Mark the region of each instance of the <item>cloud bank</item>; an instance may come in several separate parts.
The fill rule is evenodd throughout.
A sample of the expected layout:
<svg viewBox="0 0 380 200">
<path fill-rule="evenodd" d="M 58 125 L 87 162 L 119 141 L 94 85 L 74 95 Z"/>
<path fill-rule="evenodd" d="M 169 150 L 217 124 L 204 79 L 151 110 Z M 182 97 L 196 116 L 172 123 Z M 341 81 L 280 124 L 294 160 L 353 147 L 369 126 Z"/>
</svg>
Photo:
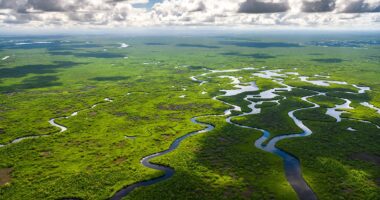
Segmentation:
<svg viewBox="0 0 380 200">
<path fill-rule="evenodd" d="M 241 3 L 238 11 L 241 13 L 268 13 L 285 12 L 289 10 L 290 9 L 289 5 L 287 1 L 277 1 L 279 2 L 273 1 L 268 1 L 250 0 L 246 0 Z"/>
<path fill-rule="evenodd" d="M 217 0 L 165 0 L 158 2 L 150 9 L 140 5 L 148 4 L 150 0 L 0 0 L 0 27 L 59 27 L 63 28 L 78 27 L 117 27 L 174 26 L 279 26 L 316 27 L 357 27 L 380 28 L 380 0 Z"/>
</svg>

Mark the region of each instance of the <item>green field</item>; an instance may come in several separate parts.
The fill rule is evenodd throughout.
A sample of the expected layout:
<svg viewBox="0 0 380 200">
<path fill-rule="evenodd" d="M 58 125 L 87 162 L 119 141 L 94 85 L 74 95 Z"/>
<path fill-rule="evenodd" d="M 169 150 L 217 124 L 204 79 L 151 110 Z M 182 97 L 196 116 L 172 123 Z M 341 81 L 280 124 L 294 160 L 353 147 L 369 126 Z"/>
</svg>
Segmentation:
<svg viewBox="0 0 380 200">
<path fill-rule="evenodd" d="M 270 135 L 263 145 L 268 144 L 276 136 L 296 134 L 303 131 L 288 114 L 295 109 L 294 116 L 312 131 L 310 136 L 282 139 L 276 146 L 299 159 L 304 179 L 319 199 L 380 199 L 380 111 L 376 110 L 380 108 L 380 46 L 379 33 L 347 33 L 341 34 L 254 34 L 207 36 L 50 36 L 20 37 L 0 36 L 0 145 L 0 195 L 0 199 L 108 199 L 123 187 L 162 176 L 163 172 L 143 166 L 140 162 L 143 157 L 166 150 L 178 138 L 205 127 L 190 121 L 194 117 L 199 117 L 198 121 L 214 125 L 215 129 L 192 136 L 182 141 L 178 148 L 167 154 L 153 159 L 152 162 L 173 168 L 175 172 L 171 178 L 146 187 L 138 187 L 123 199 L 298 199 L 297 194 L 286 177 L 282 158 L 256 147 L 255 142 L 263 135 L 258 129 L 269 131 Z M 236 86 L 248 87 L 253 82 L 258 89 L 227 96 L 223 90 L 237 90 Z M 341 121 L 327 114 L 327 110 L 343 104 L 350 100 L 349 108 L 339 108 Z M 292 89 L 274 91 L 267 98 L 260 93 L 287 86 Z M 222 115 L 231 105 L 240 106 L 228 115 Z M 67 128 L 66 132 L 48 122 L 55 118 L 55 123 Z M 257 113 L 246 114 L 254 111 L 249 106 L 254 102 Z M 129 44 L 127 48 L 120 48 L 122 43 Z M 242 128 L 237 125 L 249 126 L 254 129 Z M 359 87 L 369 87 L 361 92 Z M 225 121 L 230 116 L 231 124 Z M 302 81 L 301 76 L 309 77 Z"/>
</svg>

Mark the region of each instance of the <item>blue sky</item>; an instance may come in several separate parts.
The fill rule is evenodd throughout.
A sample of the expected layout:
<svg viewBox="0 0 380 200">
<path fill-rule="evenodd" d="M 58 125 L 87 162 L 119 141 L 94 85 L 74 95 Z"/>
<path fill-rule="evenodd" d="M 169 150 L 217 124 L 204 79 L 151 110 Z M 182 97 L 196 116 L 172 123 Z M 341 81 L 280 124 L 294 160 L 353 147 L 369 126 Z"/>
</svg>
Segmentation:
<svg viewBox="0 0 380 200">
<path fill-rule="evenodd" d="M 162 0 L 150 0 L 148 4 L 146 6 L 147 8 L 151 8 L 154 4 L 158 2 L 162 2 Z"/>
<path fill-rule="evenodd" d="M 155 3 L 161 2 L 164 0 L 149 0 L 149 3 L 140 4 L 136 4 L 135 7 L 145 8 L 147 9 L 151 9 Z"/>
</svg>

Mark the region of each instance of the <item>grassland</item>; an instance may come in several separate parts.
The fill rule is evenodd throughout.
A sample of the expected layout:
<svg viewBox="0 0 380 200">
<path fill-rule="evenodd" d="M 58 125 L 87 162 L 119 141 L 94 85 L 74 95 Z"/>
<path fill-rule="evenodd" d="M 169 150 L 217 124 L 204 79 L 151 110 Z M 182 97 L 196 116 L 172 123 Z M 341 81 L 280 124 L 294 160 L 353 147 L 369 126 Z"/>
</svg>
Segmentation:
<svg viewBox="0 0 380 200">
<path fill-rule="evenodd" d="M 301 161 L 303 176 L 320 199 L 380 199 L 379 183 L 380 131 L 374 125 L 350 119 L 358 119 L 380 125 L 380 115 L 374 110 L 359 104 L 364 101 L 380 108 L 380 67 L 379 46 L 364 43 L 362 48 L 342 46 L 315 46 L 313 41 L 322 41 L 377 40 L 377 34 L 320 36 L 314 35 L 259 35 L 253 34 L 231 37 L 99 37 L 95 36 L 17 37 L 0 37 L 0 144 L 5 144 L 0 150 L 0 199 L 56 199 L 73 197 L 84 199 L 106 199 L 126 185 L 160 176 L 161 172 L 140 165 L 140 158 L 168 148 L 175 139 L 188 133 L 203 128 L 190 122 L 191 117 L 213 114 L 221 115 L 229 106 L 211 98 L 224 93 L 220 91 L 234 88 L 229 79 L 218 78 L 219 74 L 239 77 L 243 84 L 254 80 L 260 90 L 217 99 L 242 107 L 241 112 L 233 111 L 234 116 L 250 111 L 248 102 L 242 99 L 247 95 L 256 95 L 263 91 L 282 86 L 273 80 L 252 76 L 253 72 L 269 69 L 281 69 L 285 72 L 297 72 L 314 80 L 323 79 L 314 75 L 330 76 L 329 80 L 343 81 L 372 88 L 362 95 L 351 85 L 331 84 L 328 88 L 300 81 L 296 75 L 288 75 L 283 82 L 299 89 L 278 93 L 280 105 L 268 103 L 260 105 L 262 113 L 233 118 L 233 122 L 270 131 L 272 136 L 296 133 L 301 131 L 287 115 L 290 110 L 312 106 L 301 99 L 315 91 L 325 92 L 327 96 L 318 96 L 308 99 L 322 107 L 294 113 L 314 132 L 311 136 L 284 140 L 277 144 L 280 148 L 296 156 Z M 194 136 L 184 141 L 179 148 L 166 156 L 156 158 L 154 162 L 173 167 L 177 171 L 172 178 L 151 186 L 139 188 L 128 195 L 126 199 L 297 199 L 296 194 L 286 180 L 282 161 L 279 157 L 256 148 L 253 143 L 263 134 L 258 131 L 240 128 L 227 123 L 224 116 L 200 118 L 205 122 L 213 124 L 216 128 L 212 131 Z M 342 122 L 337 123 L 335 119 L 325 114 L 326 110 L 344 102 L 342 98 L 350 99 L 353 108 L 344 113 Z M 255 70 L 210 74 L 198 78 L 208 82 L 201 85 L 188 78 L 215 70 L 239 69 L 252 66 Z M 81 110 L 76 117 L 56 119 L 57 123 L 64 125 L 68 130 L 63 132 L 48 123 L 50 119 L 66 116 Z M 8 144 L 19 137 L 49 135 L 12 144 Z M 101 104 L 92 109 L 84 110 L 101 101 L 105 98 L 111 98 L 113 102 Z M 129 43 L 129 48 L 120 48 L 120 43 Z M 17 46 L 17 42 L 32 43 Z M 33 43 L 46 40 L 52 43 Z M 349 126 L 357 131 L 348 131 Z"/>
</svg>

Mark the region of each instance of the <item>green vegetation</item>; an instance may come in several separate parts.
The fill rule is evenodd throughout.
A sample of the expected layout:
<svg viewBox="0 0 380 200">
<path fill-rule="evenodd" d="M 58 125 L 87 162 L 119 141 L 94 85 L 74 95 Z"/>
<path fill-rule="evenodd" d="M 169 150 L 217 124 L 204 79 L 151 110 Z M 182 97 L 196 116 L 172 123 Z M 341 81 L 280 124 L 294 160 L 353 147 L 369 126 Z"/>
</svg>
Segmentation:
<svg viewBox="0 0 380 200">
<path fill-rule="evenodd" d="M 141 158 L 167 149 L 176 138 L 203 128 L 189 121 L 194 116 L 221 115 L 231 107 L 212 98 L 216 96 L 221 100 L 241 107 L 242 111 L 232 111 L 232 122 L 247 126 L 268 130 L 271 134 L 269 139 L 282 134 L 295 134 L 303 132 L 288 115 L 290 111 L 314 106 L 301 99 L 319 91 L 327 94 L 308 98 L 322 107 L 297 111 L 295 116 L 314 132 L 311 136 L 282 140 L 276 145 L 300 159 L 303 176 L 320 199 L 379 199 L 380 157 L 380 130 L 375 125 L 380 126 L 380 115 L 375 110 L 359 104 L 366 101 L 380 108 L 380 62 L 378 58 L 379 46 L 368 45 L 367 50 L 348 47 L 323 47 L 310 45 L 310 36 L 279 36 L 247 35 L 239 37 L 99 37 L 95 36 L 39 37 L 0 37 L 0 144 L 5 144 L 0 149 L 0 199 L 55 199 L 73 197 L 85 199 L 107 199 L 126 185 L 160 176 L 162 172 L 145 167 L 140 162 Z M 225 121 L 226 116 L 200 117 L 201 121 L 215 125 L 215 129 L 186 139 L 175 151 L 157 158 L 153 162 L 174 168 L 176 172 L 172 178 L 148 187 L 137 188 L 124 199 L 297 199 L 296 194 L 286 179 L 281 158 L 256 148 L 253 143 L 262 136 L 261 132 L 232 125 Z M 274 88 L 285 88 L 275 79 L 282 78 L 284 84 L 294 87 L 291 91 L 276 91 L 277 97 L 268 100 L 279 100 L 279 104 L 272 102 L 265 102 L 255 106 L 261 109 L 260 114 L 237 116 L 252 111 L 244 99 L 247 95 L 255 95 Z M 336 84 L 320 86 L 301 81 L 298 75 L 290 74 L 283 77 L 262 78 L 251 74 L 257 71 L 283 69 L 280 73 L 297 72 L 314 80 L 347 81 L 348 85 Z M 221 90 L 236 89 L 230 79 L 218 77 L 225 75 L 238 77 L 242 85 L 254 81 L 260 90 L 241 93 L 235 96 L 218 96 L 224 94 Z M 335 119 L 325 114 L 327 109 L 344 103 L 343 98 L 350 99 L 352 108 L 342 114 L 342 122 L 337 123 Z M 317 37 L 312 40 L 344 40 L 378 39 L 372 35 L 339 37 L 333 35 L 326 38 Z M 51 41 L 45 44 L 14 45 L 15 41 Z M 240 69 L 252 66 L 256 69 L 231 72 L 209 73 L 213 70 Z M 371 87 L 369 92 L 359 94 L 352 84 Z M 68 129 L 64 132 L 48 123 L 51 118 Z M 49 135 L 25 140 L 12 144 L 8 144 L 19 137 Z M 201 84 L 190 79 L 191 75 L 207 83 Z M 129 43 L 129 48 L 119 48 L 121 42 Z M 251 98 L 252 103 L 267 99 Z M 75 116 L 64 119 L 76 111 L 81 111 Z M 105 102 L 104 98 L 111 98 L 113 102 Z M 5 55 L 11 58 L 1 60 Z"/>
</svg>

